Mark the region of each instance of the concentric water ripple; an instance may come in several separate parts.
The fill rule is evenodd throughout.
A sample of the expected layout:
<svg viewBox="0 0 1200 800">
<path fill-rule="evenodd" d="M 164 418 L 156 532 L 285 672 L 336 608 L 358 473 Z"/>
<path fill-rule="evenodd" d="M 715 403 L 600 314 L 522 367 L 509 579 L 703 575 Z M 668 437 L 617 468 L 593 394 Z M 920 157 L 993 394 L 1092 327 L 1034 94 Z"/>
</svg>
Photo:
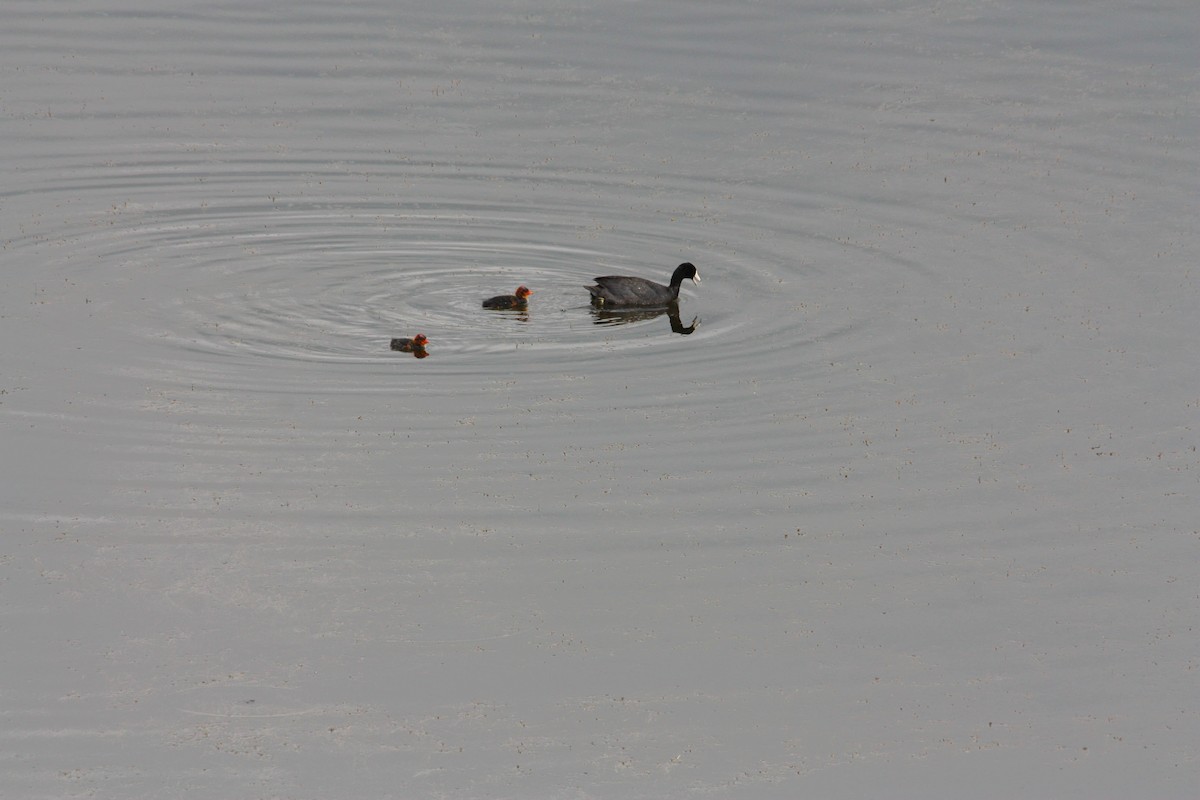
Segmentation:
<svg viewBox="0 0 1200 800">
<path fill-rule="evenodd" d="M 743 244 L 734 252 L 721 240 L 692 241 L 669 215 L 649 215 L 631 223 L 620 208 L 607 179 L 598 177 L 589 188 L 588 225 L 580 225 L 580 208 L 523 204 L 484 197 L 478 205 L 371 201 L 356 203 L 242 200 L 194 205 L 163 196 L 162 176 L 188 171 L 158 162 L 151 171 L 129 168 L 129 181 L 155 200 L 116 204 L 102 221 L 92 218 L 69 235 L 72 260 L 106 263 L 159 301 L 110 318 L 147 343 L 134 352 L 158 354 L 162 375 L 263 390 L 273 384 L 321 386 L 321 369 L 332 385 L 390 389 L 389 373 L 403 356 L 387 349 L 391 337 L 423 333 L 431 339 L 426 363 L 406 365 L 444 374 L 554 374 L 573 368 L 598 376 L 628 371 L 630 354 L 640 356 L 639 368 L 662 369 L 683 358 L 704 363 L 704 369 L 730 375 L 774 352 L 789 353 L 829 339 L 857 324 L 851 316 L 818 314 L 822 268 L 814 263 L 815 286 L 802 286 L 804 265 L 782 263 L 776 253 Z M 598 274 L 636 274 L 664 282 L 682 259 L 698 263 L 703 282 L 683 286 L 678 318 L 658 312 L 600 312 L 590 307 L 585 286 Z M 481 310 L 482 298 L 512 291 L 523 283 L 535 292 L 525 313 Z M 275 173 L 277 181 L 337 182 L 341 173 L 314 179 L 315 168 L 295 175 Z M 221 172 L 207 180 L 207 192 L 227 181 L 233 193 L 245 192 L 236 175 Z M 440 183 L 452 197 L 478 179 L 469 175 Z M 539 180 L 540 192 L 563 192 L 550 172 Z M 566 186 L 587 185 L 585 175 L 564 177 Z M 87 189 L 74 185 L 55 189 L 76 194 Z"/>
</svg>

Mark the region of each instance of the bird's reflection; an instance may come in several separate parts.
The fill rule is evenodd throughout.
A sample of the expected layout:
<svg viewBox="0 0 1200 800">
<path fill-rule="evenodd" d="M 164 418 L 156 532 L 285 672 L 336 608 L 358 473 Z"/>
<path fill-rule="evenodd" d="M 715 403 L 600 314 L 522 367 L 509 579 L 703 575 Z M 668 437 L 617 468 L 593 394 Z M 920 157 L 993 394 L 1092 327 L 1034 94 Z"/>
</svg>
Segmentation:
<svg viewBox="0 0 1200 800">
<path fill-rule="evenodd" d="M 593 307 L 591 311 L 595 324 L 601 325 L 620 324 L 626 324 L 654 319 L 667 313 L 672 332 L 683 335 L 691 334 L 697 329 L 700 323 L 699 317 L 695 316 L 689 325 L 685 326 L 681 321 L 678 304 L 674 303 L 666 307 L 650 309 L 633 309 L 621 310 Z"/>
<path fill-rule="evenodd" d="M 512 309 L 502 309 L 498 310 L 494 309 L 490 310 L 489 313 L 498 316 L 511 318 L 522 323 L 529 323 L 531 318 L 528 308 L 514 308 Z"/>
</svg>

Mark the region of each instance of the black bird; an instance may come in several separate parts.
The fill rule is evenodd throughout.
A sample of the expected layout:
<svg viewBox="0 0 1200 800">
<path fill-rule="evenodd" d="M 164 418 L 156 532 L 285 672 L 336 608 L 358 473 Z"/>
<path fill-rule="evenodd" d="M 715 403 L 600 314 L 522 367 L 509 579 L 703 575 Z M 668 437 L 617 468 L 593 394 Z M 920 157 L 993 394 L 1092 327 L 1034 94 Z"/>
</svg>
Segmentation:
<svg viewBox="0 0 1200 800">
<path fill-rule="evenodd" d="M 411 338 L 395 338 L 391 339 L 390 349 L 395 351 L 415 353 L 419 354 L 424 352 L 428 339 L 424 334 L 417 333 L 415 337 Z"/>
<path fill-rule="evenodd" d="M 664 307 L 677 302 L 682 279 L 689 278 L 697 284 L 701 283 L 699 273 L 692 263 L 682 263 L 675 269 L 669 285 L 665 286 L 643 278 L 626 276 L 605 276 L 594 278 L 596 285 L 587 287 L 594 305 L 606 308 L 639 307 Z"/>
<path fill-rule="evenodd" d="M 515 310 L 522 310 L 526 308 L 528 304 L 527 299 L 533 292 L 523 285 L 518 287 L 513 295 L 504 295 L 493 297 L 483 301 L 482 307 L 486 309 Z"/>
</svg>

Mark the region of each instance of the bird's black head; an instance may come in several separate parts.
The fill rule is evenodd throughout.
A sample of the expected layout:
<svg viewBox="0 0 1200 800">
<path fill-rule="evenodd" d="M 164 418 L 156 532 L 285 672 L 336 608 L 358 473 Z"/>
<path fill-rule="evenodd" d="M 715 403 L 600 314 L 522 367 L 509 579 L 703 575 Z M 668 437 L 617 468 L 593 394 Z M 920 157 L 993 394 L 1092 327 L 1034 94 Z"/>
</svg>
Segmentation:
<svg viewBox="0 0 1200 800">
<path fill-rule="evenodd" d="M 691 262 L 686 262 L 679 265 L 673 273 L 671 281 L 671 285 L 676 286 L 680 285 L 683 279 L 692 279 L 697 285 L 701 282 L 697 268 Z"/>
</svg>

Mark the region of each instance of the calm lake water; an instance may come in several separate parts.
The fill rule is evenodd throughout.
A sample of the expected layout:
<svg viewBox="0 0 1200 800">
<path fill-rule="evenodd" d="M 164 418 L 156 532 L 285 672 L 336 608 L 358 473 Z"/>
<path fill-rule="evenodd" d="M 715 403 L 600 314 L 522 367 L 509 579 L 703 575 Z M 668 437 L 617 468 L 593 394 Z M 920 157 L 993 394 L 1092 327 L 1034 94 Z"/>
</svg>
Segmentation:
<svg viewBox="0 0 1200 800">
<path fill-rule="evenodd" d="M 1197 358 L 1200 20 L 1193 3 L 868 3 L 521 2 L 186 4 L 8 3 L 0 32 L 3 288 L 0 297 L 1 796 L 153 798 L 1180 797 L 1200 782 L 1200 593 L 1200 362 Z M 682 289 L 678 315 L 597 315 L 584 288 L 596 274 L 635 274 L 663 281 L 681 261 L 697 264 L 704 283 Z M 480 301 L 525 284 L 535 291 L 527 312 L 483 312 Z M 427 358 L 389 350 L 391 336 L 428 335 Z"/>
</svg>

